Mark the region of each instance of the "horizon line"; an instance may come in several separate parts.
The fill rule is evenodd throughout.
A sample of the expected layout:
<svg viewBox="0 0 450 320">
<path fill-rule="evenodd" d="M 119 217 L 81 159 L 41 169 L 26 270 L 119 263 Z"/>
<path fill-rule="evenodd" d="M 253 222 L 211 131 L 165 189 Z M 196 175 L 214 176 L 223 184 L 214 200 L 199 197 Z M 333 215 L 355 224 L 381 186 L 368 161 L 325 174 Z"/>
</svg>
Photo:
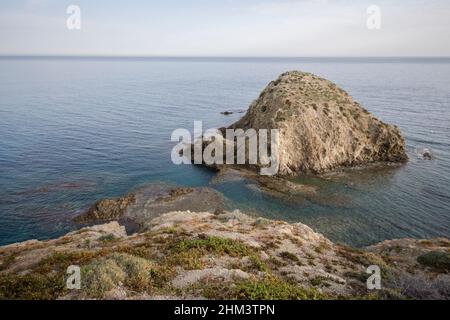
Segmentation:
<svg viewBox="0 0 450 320">
<path fill-rule="evenodd" d="M 83 54 L 79 55 L 53 54 L 0 54 L 0 59 L 15 58 L 55 59 L 73 58 L 90 59 L 381 59 L 379 60 L 388 59 L 450 59 L 450 56 L 214 56 L 204 55 L 206 56 L 198 55 L 107 55 Z"/>
</svg>

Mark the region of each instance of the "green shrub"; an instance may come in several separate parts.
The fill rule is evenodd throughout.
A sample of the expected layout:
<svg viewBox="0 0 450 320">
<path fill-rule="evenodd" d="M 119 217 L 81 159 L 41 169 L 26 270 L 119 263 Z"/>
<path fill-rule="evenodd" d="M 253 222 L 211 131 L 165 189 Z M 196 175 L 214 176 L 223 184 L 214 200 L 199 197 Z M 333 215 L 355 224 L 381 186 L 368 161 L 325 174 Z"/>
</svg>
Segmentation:
<svg viewBox="0 0 450 320">
<path fill-rule="evenodd" d="M 29 274 L 21 276 L 10 274 L 0 276 L 0 299 L 17 300 L 39 300 L 37 299 L 48 300 L 55 299 L 63 293 L 65 286 L 64 276 L 52 274 L 53 275 Z"/>
<path fill-rule="evenodd" d="M 166 260 L 165 264 L 170 267 L 174 267 L 179 266 L 187 270 L 195 270 L 202 269 L 203 267 L 202 257 L 204 256 L 204 253 L 196 249 L 192 249 L 186 252 L 179 252 L 169 255 Z"/>
<path fill-rule="evenodd" d="M 277 278 L 269 278 L 262 280 L 249 280 L 243 281 L 237 284 L 233 294 L 235 299 L 256 300 L 315 300 L 324 299 L 325 296 L 314 289 L 306 289 Z"/>
<path fill-rule="evenodd" d="M 13 254 L 10 255 L 2 259 L 2 263 L 0 265 L 0 271 L 2 271 L 8 269 L 15 261 L 16 256 Z"/>
<path fill-rule="evenodd" d="M 315 287 L 322 286 L 329 286 L 329 283 L 327 282 L 328 278 L 321 276 L 317 276 L 310 280 L 311 285 Z"/>
<path fill-rule="evenodd" d="M 136 291 L 144 291 L 148 289 L 151 280 L 154 267 L 152 263 L 145 259 L 125 254 L 113 254 L 111 258 L 119 265 L 126 274 L 125 284 L 129 287 Z"/>
<path fill-rule="evenodd" d="M 90 297 L 102 298 L 106 292 L 111 290 L 118 286 L 118 284 L 124 281 L 126 277 L 125 272 L 119 267 L 115 261 L 107 259 L 95 260 L 87 266 L 83 267 L 81 281 L 82 281 L 82 285 L 86 295 Z"/>
<path fill-rule="evenodd" d="M 328 243 L 323 242 L 321 243 L 314 249 L 316 253 L 323 254 L 325 251 L 330 250 L 330 245 L 326 244 Z"/>
<path fill-rule="evenodd" d="M 202 258 L 207 254 L 216 255 L 228 255 L 232 257 L 241 257 L 255 255 L 257 250 L 250 247 L 239 241 L 217 237 L 210 236 L 191 239 L 183 238 L 178 238 L 168 245 L 168 252 L 166 262 L 167 266 L 180 266 L 187 270 L 201 269 L 203 266 Z"/>
<path fill-rule="evenodd" d="M 196 239 L 185 239 L 176 244 L 171 249 L 176 252 L 180 252 L 187 251 L 192 249 L 196 249 L 204 252 L 205 254 L 208 253 L 221 255 L 226 254 L 233 257 L 240 257 L 248 255 L 252 252 L 251 248 L 239 241 L 217 237 L 210 236 L 203 239 L 200 238 Z"/>
<path fill-rule="evenodd" d="M 419 263 L 427 267 L 429 267 L 439 272 L 446 272 L 450 271 L 450 253 L 446 252 L 438 251 L 431 251 L 418 257 L 417 260 Z"/>
<path fill-rule="evenodd" d="M 41 274 L 45 274 L 53 271 L 62 272 L 66 272 L 67 268 L 71 265 L 82 265 L 87 263 L 100 254 L 101 253 L 89 251 L 78 251 L 76 252 L 56 252 L 49 256 L 44 258 L 39 262 L 35 271 L 36 272 Z"/>
<path fill-rule="evenodd" d="M 152 263 L 146 259 L 122 253 L 115 253 L 108 257 L 96 260 L 83 268 L 82 273 L 82 283 L 87 295 L 95 297 L 103 297 L 106 292 L 117 287 L 121 282 L 129 289 L 140 292 L 148 290 L 152 283 L 152 279 L 156 272 Z"/>
<path fill-rule="evenodd" d="M 270 270 L 266 263 L 261 260 L 260 256 L 256 255 L 257 254 L 253 254 L 249 256 L 250 260 L 250 267 L 248 268 L 255 270 L 263 272 L 270 272 Z"/>
<path fill-rule="evenodd" d="M 98 241 L 106 243 L 108 243 L 116 241 L 117 239 L 114 234 L 108 234 L 106 235 L 100 236 L 98 239 Z"/>
<path fill-rule="evenodd" d="M 291 261 L 295 263 L 300 263 L 300 261 L 298 257 L 294 254 L 290 252 L 284 251 L 279 254 L 280 258 L 281 257 L 285 260 Z"/>
</svg>

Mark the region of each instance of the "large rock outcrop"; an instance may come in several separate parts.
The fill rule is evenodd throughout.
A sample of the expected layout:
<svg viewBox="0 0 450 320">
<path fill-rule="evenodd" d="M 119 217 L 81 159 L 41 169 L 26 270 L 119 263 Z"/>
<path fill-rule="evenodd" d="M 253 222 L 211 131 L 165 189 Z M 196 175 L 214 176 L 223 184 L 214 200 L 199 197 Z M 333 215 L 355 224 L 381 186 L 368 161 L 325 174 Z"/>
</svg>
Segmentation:
<svg viewBox="0 0 450 320">
<path fill-rule="evenodd" d="M 271 82 L 251 105 L 245 116 L 229 128 L 236 129 L 280 129 L 279 152 L 279 159 L 280 165 L 278 175 L 283 176 L 293 176 L 303 173 L 322 173 L 340 167 L 354 166 L 377 162 L 402 162 L 407 160 L 405 149 L 405 143 L 398 127 L 386 124 L 376 118 L 357 102 L 346 92 L 330 81 L 311 74 L 297 71 L 283 73 L 276 81 Z"/>
</svg>

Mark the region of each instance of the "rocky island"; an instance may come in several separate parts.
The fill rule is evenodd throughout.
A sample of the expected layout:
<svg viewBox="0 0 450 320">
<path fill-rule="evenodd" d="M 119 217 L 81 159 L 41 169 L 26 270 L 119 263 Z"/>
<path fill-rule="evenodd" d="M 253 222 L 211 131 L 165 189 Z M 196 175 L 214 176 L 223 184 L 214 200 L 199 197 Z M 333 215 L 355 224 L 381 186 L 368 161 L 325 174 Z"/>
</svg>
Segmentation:
<svg viewBox="0 0 450 320">
<path fill-rule="evenodd" d="M 335 243 L 303 224 L 269 220 L 230 209 L 222 195 L 212 188 L 184 188 L 155 185 L 115 199 L 100 200 L 75 221 L 89 225 L 57 239 L 46 241 L 33 240 L 0 247 L 0 298 L 7 299 L 450 299 L 450 241 L 446 239 L 421 240 L 411 239 L 391 240 L 365 248 L 355 248 Z M 278 177 L 259 177 L 252 168 L 221 167 L 218 176 L 245 175 L 257 180 L 262 190 L 280 195 L 306 194 L 313 197 L 316 190 L 297 184 L 285 178 L 308 173 L 320 174 L 337 168 L 389 162 L 401 163 L 407 160 L 404 140 L 398 128 L 379 121 L 335 84 L 311 74 L 296 71 L 285 73 L 267 86 L 242 119 L 228 128 L 280 129 L 280 169 Z M 66 285 L 68 266 L 79 266 L 81 271 L 81 289 L 68 289 Z M 367 284 L 370 266 L 377 266 L 381 273 L 381 290 L 369 290 Z"/>
<path fill-rule="evenodd" d="M 351 167 L 383 162 L 400 163 L 407 161 L 404 139 L 398 127 L 387 124 L 379 120 L 357 102 L 345 91 L 332 82 L 309 73 L 294 71 L 281 74 L 278 79 L 270 83 L 250 106 L 247 112 L 240 120 L 228 127 L 228 129 L 253 129 L 257 131 L 261 129 L 278 129 L 280 133 L 278 150 L 279 154 L 279 167 L 278 176 L 290 177 L 308 173 L 318 174 L 344 167 Z"/>
</svg>

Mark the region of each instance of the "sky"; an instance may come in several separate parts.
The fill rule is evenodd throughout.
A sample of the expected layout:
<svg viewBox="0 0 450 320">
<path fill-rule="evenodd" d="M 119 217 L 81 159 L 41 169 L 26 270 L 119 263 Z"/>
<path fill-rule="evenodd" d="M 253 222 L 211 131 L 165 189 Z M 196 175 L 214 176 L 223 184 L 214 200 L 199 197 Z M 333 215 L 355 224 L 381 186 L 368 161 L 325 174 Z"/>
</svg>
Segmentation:
<svg viewBox="0 0 450 320">
<path fill-rule="evenodd" d="M 291 57 L 390 56 L 450 56 L 450 1 L 444 0 L 277 0 L 168 0 L 161 1 L 142 0 L 0 0 L 0 55 L 68 55 L 147 56 Z M 70 15 L 66 11 L 70 5 L 78 5 L 81 13 L 81 30 L 69 30 L 66 23 Z M 366 11 L 373 4 L 380 9 L 380 29 L 367 28 L 367 20 L 374 17 Z"/>
</svg>

